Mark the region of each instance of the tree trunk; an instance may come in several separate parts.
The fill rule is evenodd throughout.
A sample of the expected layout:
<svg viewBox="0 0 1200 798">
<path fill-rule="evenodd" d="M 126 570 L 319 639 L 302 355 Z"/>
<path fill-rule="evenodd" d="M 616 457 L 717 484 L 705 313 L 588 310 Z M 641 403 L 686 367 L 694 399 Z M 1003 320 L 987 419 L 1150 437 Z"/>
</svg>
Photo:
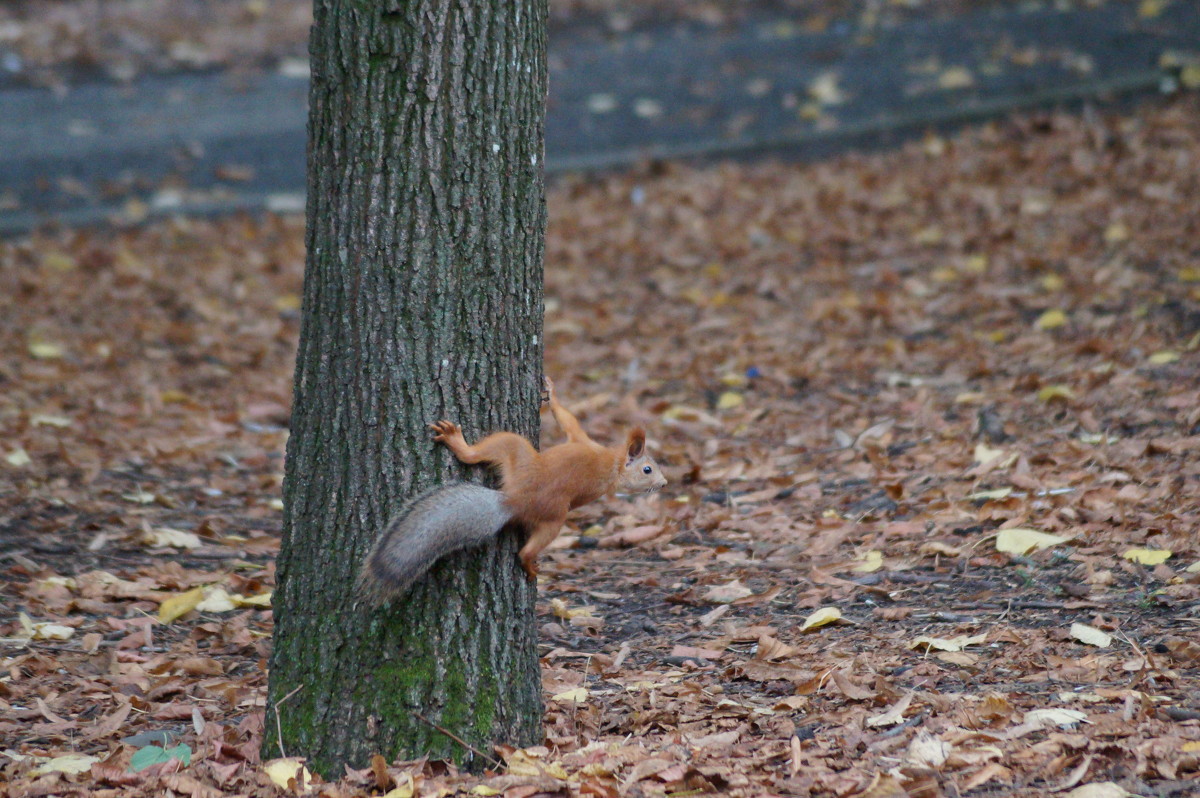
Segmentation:
<svg viewBox="0 0 1200 798">
<path fill-rule="evenodd" d="M 545 214 L 542 156 L 546 84 L 546 0 L 316 0 L 311 56 L 306 268 L 303 313 L 284 489 L 285 506 L 263 756 L 307 756 L 310 768 L 335 779 L 345 766 L 366 767 L 372 755 L 447 758 L 478 767 L 480 758 L 437 726 L 486 754 L 497 741 L 525 745 L 540 740 L 541 692 L 532 609 L 537 591 L 523 579 L 515 554 L 518 542 L 507 532 L 497 544 L 445 558 L 403 599 L 373 610 L 354 593 L 357 572 L 376 538 L 407 496 L 464 471 L 430 436 L 427 424 L 444 417 L 461 423 L 469 439 L 500 428 L 537 436 L 541 370 L 542 284 Z"/>
</svg>

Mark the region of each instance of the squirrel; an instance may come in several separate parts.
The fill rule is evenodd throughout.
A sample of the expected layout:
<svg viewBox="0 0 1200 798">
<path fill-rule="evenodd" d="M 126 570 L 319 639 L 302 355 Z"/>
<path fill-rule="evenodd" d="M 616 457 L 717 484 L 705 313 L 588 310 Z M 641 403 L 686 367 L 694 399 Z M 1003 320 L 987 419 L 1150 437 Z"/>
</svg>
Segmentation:
<svg viewBox="0 0 1200 798">
<path fill-rule="evenodd" d="M 667 484 L 658 465 L 645 451 L 645 431 L 640 428 L 631 429 L 623 445 L 607 448 L 590 439 L 574 415 L 559 403 L 551 379 L 544 378 L 549 408 L 568 441 L 538 452 L 524 436 L 510 432 L 496 432 L 471 445 L 466 443 L 459 425 L 443 419 L 431 425 L 434 440 L 446 446 L 463 464 L 488 463 L 498 468 L 502 484 L 499 491 L 471 483 L 451 482 L 419 496 L 388 524 L 365 561 L 359 580 L 361 590 L 377 603 L 400 596 L 441 557 L 459 549 L 482 544 L 512 523 L 528 533 L 518 558 L 530 581 L 536 582 L 538 555 L 559 535 L 568 511 L 615 492 L 649 492 Z"/>
</svg>

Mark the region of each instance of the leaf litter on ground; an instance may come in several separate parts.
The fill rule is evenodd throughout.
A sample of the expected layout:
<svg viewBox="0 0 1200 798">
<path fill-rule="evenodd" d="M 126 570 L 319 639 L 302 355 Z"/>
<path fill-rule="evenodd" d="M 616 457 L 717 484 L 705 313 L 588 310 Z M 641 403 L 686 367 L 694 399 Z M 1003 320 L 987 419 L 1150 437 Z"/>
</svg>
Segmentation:
<svg viewBox="0 0 1200 798">
<path fill-rule="evenodd" d="M 336 796 L 451 789 L 595 795 L 686 793 L 851 795 L 1044 794 L 1049 790 L 1168 791 L 1200 777 L 1200 629 L 1200 353 L 1194 197 L 1200 192 L 1200 104 L 1187 97 L 1116 115 L 1040 113 L 895 150 L 810 164 L 660 165 L 631 173 L 557 179 L 548 197 L 546 368 L 598 438 L 641 422 L 672 483 L 663 496 L 605 502 L 582 510 L 544 562 L 539 611 L 546 704 L 544 745 L 498 752 L 508 769 L 476 777 L 424 762 L 381 763 L 314 788 Z M 259 756 L 293 350 L 304 252 L 301 218 L 270 216 L 169 221 L 118 231 L 59 229 L 0 244 L 0 452 L 25 454 L 0 463 L 0 661 L 0 779 L 32 794 L 281 794 L 298 765 L 262 767 Z M 28 344 L 55 342 L 53 358 Z"/>
</svg>

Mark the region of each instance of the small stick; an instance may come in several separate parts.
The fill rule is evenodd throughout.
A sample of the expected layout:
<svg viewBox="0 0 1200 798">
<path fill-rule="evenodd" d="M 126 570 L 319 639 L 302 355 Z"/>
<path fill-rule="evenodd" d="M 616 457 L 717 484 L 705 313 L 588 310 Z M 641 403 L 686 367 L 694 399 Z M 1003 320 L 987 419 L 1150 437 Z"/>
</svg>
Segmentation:
<svg viewBox="0 0 1200 798">
<path fill-rule="evenodd" d="M 302 684 L 295 688 L 274 704 L 274 712 L 276 717 L 277 735 L 277 743 L 282 758 L 288 758 L 283 746 L 279 707 L 296 693 L 302 689 L 306 685 Z"/>
<path fill-rule="evenodd" d="M 417 711 L 409 709 L 409 712 L 418 720 L 425 723 L 440 733 L 448 737 L 470 751 L 486 760 L 494 767 L 498 769 L 502 766 L 502 763 L 491 756 L 481 751 L 452 732 L 435 723 Z"/>
</svg>

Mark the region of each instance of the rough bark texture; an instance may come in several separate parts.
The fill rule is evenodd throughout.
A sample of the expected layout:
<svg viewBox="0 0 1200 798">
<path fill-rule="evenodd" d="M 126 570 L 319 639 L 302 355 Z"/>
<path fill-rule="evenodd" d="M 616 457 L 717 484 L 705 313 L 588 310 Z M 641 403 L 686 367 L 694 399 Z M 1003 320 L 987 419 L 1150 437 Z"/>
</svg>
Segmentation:
<svg viewBox="0 0 1200 798">
<path fill-rule="evenodd" d="M 344 765 L 367 766 L 371 755 L 448 758 L 475 765 L 484 763 L 434 724 L 488 753 L 495 741 L 526 745 L 540 739 L 541 695 L 532 610 L 536 593 L 517 568 L 516 541 L 508 532 L 495 544 L 445 559 L 401 601 L 372 611 L 354 593 L 356 572 L 378 534 L 406 496 L 464 470 L 431 441 L 427 424 L 442 417 L 460 421 L 469 437 L 500 428 L 536 435 L 541 372 L 542 266 L 545 218 L 542 151 L 546 83 L 545 0 L 317 1 L 311 46 L 307 260 L 302 324 L 284 491 L 286 504 L 263 756 L 305 756 L 314 770 L 336 778 Z"/>
</svg>

